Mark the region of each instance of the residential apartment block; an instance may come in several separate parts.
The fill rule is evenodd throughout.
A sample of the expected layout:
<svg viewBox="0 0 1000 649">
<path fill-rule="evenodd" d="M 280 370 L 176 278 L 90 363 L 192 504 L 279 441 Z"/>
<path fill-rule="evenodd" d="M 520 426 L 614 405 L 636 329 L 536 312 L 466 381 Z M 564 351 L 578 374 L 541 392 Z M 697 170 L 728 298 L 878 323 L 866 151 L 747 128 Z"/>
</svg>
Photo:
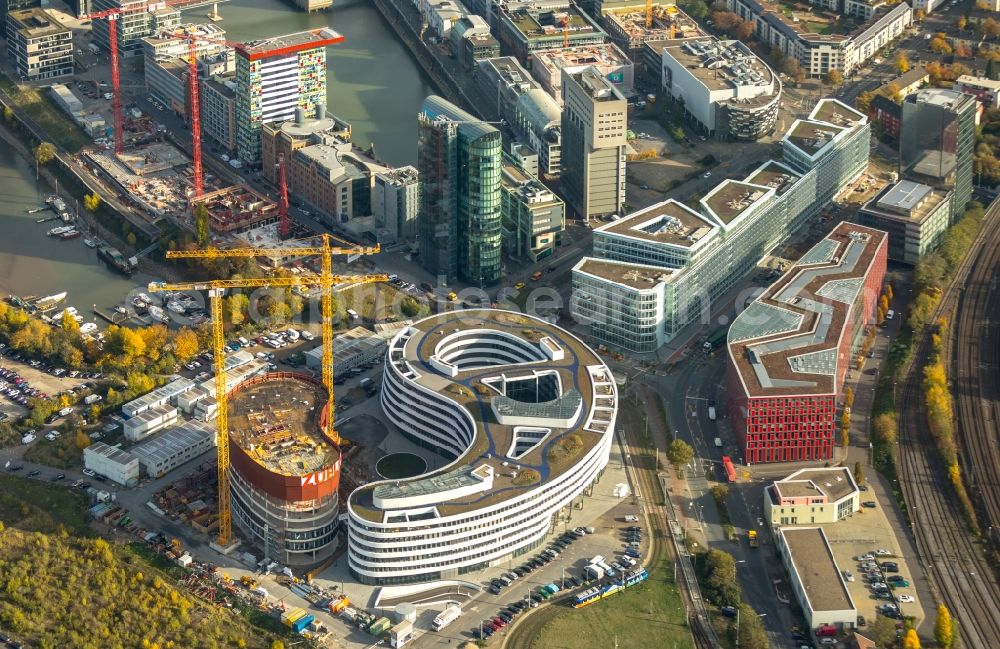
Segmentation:
<svg viewBox="0 0 1000 649">
<path fill-rule="evenodd" d="M 777 47 L 783 55 L 797 60 L 807 76 L 817 78 L 822 77 L 832 70 L 837 70 L 846 76 L 852 74 L 866 61 L 891 42 L 901 36 L 907 27 L 912 24 L 912 8 L 905 2 L 877 7 L 866 22 L 852 32 L 815 33 L 808 30 L 803 23 L 785 15 L 780 7 L 765 0 L 726 0 L 727 8 L 745 20 L 753 22 L 757 40 L 771 47 Z"/>
<path fill-rule="evenodd" d="M 994 80 L 983 77 L 976 77 L 969 75 L 961 75 L 957 79 L 953 89 L 976 97 L 984 108 L 996 108 L 1000 107 L 1000 80 Z"/>
<path fill-rule="evenodd" d="M 847 372 L 861 346 L 868 326 L 875 324 L 876 310 L 887 266 L 888 234 L 844 221 L 802 256 L 789 270 L 735 318 L 728 332 L 727 357 L 727 402 L 731 424 L 740 444 L 747 464 L 793 461 L 824 461 L 832 458 L 837 422 L 837 404 Z"/>
<path fill-rule="evenodd" d="M 502 145 L 500 131 L 441 98 L 433 95 L 425 100 L 418 118 L 418 168 L 421 185 L 418 224 L 420 244 L 420 262 L 426 270 L 450 282 L 459 278 L 481 288 L 499 283 L 501 273 L 501 181 Z"/>
<path fill-rule="evenodd" d="M 620 91 L 595 68 L 589 67 L 579 72 L 563 71 L 563 109 L 562 113 L 563 155 L 562 185 L 566 201 L 575 212 L 584 219 L 620 213 L 625 202 L 625 171 L 627 120 L 627 101 Z"/>
<path fill-rule="evenodd" d="M 701 198 L 697 211 L 670 199 L 594 229 L 593 257 L 586 257 L 574 267 L 571 311 L 579 320 L 590 323 L 591 335 L 608 346 L 636 353 L 651 353 L 675 337 L 689 323 L 709 323 L 714 304 L 756 267 L 757 262 L 797 230 L 811 216 L 828 204 L 839 190 L 860 176 L 868 162 L 870 129 L 864 116 L 836 100 L 824 99 L 816 107 L 808 120 L 798 120 L 782 142 L 784 162 L 767 161 L 741 181 L 726 179 Z M 802 139 L 807 125 L 812 138 Z"/>
<path fill-rule="evenodd" d="M 72 75 L 74 70 L 72 32 L 61 24 L 47 11 L 37 8 L 8 11 L 6 18 L 7 57 L 15 69 L 19 79 L 32 81 L 59 78 Z"/>
</svg>

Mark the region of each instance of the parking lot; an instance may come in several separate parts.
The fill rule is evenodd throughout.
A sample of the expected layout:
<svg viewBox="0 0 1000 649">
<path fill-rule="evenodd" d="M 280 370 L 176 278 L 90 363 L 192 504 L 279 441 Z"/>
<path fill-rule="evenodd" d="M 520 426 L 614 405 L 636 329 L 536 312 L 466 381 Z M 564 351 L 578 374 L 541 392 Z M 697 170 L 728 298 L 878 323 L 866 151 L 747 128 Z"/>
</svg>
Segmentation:
<svg viewBox="0 0 1000 649">
<path fill-rule="evenodd" d="M 24 359 L 21 355 L 6 348 L 0 348 L 0 412 L 6 418 L 15 419 L 27 414 L 28 399 L 53 397 L 61 392 L 75 388 L 88 379 L 100 377 L 100 373 L 81 373 L 77 371 L 67 371 L 62 368 Z"/>
<path fill-rule="evenodd" d="M 823 525 L 838 565 L 844 576 L 851 596 L 857 608 L 858 615 L 864 618 L 866 625 L 876 618 L 876 610 L 886 606 L 892 607 L 888 615 L 893 618 L 898 610 L 901 616 L 916 618 L 918 626 L 925 616 L 913 584 L 917 575 L 900 552 L 900 547 L 882 510 L 882 505 L 872 491 L 861 493 L 861 502 L 876 506 L 862 506 L 861 511 L 848 518 L 833 524 Z M 894 587 L 890 587 L 895 580 L 902 580 Z"/>
</svg>

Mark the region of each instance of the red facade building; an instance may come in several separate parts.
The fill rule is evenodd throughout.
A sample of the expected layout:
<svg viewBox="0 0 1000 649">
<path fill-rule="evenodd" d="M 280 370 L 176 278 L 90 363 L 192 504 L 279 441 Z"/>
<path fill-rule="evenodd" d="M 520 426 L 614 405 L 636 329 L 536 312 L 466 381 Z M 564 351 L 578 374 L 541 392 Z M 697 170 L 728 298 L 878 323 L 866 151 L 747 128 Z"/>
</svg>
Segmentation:
<svg viewBox="0 0 1000 649">
<path fill-rule="evenodd" d="M 836 437 L 837 406 L 848 368 L 861 345 L 867 327 L 873 324 L 886 269 L 888 236 L 885 232 L 842 222 L 741 313 L 729 330 L 727 380 L 729 413 L 748 464 L 772 462 L 830 460 Z"/>
</svg>

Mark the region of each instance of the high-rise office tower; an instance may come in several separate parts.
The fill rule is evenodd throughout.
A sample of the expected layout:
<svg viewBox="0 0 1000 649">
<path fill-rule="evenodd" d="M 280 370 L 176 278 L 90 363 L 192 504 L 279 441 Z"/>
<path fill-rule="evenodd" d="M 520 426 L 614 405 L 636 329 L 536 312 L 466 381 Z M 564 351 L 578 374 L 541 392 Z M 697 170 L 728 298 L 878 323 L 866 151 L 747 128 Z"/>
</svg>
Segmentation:
<svg viewBox="0 0 1000 649">
<path fill-rule="evenodd" d="M 239 160 L 245 165 L 256 166 L 261 159 L 261 128 L 264 123 L 288 120 L 294 117 L 297 107 L 311 114 L 317 104 L 325 104 L 327 68 L 324 48 L 344 40 L 342 35 L 328 28 L 324 28 L 245 43 L 236 49 L 236 84 L 237 152 Z"/>
<path fill-rule="evenodd" d="M 13 11 L 23 10 L 41 7 L 41 0 L 0 0 L 0 7 L 3 11 L 3 16 L 1 17 L 6 24 L 6 15 Z"/>
<path fill-rule="evenodd" d="M 121 55 L 126 57 L 142 55 L 143 47 L 142 39 L 166 29 L 171 29 L 180 26 L 180 10 L 169 6 L 165 3 L 151 3 L 144 0 L 91 0 L 90 10 L 94 12 L 118 10 L 122 12 L 116 22 L 117 28 L 118 48 Z M 92 41 L 106 51 L 110 51 L 110 23 L 106 20 L 93 20 L 92 29 Z"/>
<path fill-rule="evenodd" d="M 976 98 L 958 91 L 939 89 L 924 89 L 906 97 L 902 109 L 900 156 L 901 176 L 941 189 L 952 191 L 952 222 L 963 214 L 967 203 L 971 199 L 974 166 Z"/>
<path fill-rule="evenodd" d="M 621 92 L 594 67 L 571 73 L 564 70 L 562 88 L 564 103 L 562 118 L 562 184 L 565 200 L 583 219 L 619 213 L 625 201 L 625 173 L 627 118 L 627 102 Z"/>
<path fill-rule="evenodd" d="M 425 100 L 418 118 L 418 167 L 421 185 L 418 222 L 421 264 L 429 271 L 450 281 L 459 279 L 482 288 L 499 282 L 501 261 L 501 185 L 502 145 L 500 131 L 438 96 L 430 96 Z"/>
</svg>

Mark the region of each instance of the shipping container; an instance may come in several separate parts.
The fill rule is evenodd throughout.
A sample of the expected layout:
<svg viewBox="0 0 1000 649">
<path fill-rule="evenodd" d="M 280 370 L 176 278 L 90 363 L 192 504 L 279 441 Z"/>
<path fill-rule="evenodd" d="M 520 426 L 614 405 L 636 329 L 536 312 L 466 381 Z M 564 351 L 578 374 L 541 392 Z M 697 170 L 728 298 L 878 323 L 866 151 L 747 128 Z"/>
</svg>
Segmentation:
<svg viewBox="0 0 1000 649">
<path fill-rule="evenodd" d="M 289 626 L 292 631 L 296 633 L 300 633 L 308 627 L 316 618 L 311 614 L 306 614 L 289 623 Z"/>
</svg>

